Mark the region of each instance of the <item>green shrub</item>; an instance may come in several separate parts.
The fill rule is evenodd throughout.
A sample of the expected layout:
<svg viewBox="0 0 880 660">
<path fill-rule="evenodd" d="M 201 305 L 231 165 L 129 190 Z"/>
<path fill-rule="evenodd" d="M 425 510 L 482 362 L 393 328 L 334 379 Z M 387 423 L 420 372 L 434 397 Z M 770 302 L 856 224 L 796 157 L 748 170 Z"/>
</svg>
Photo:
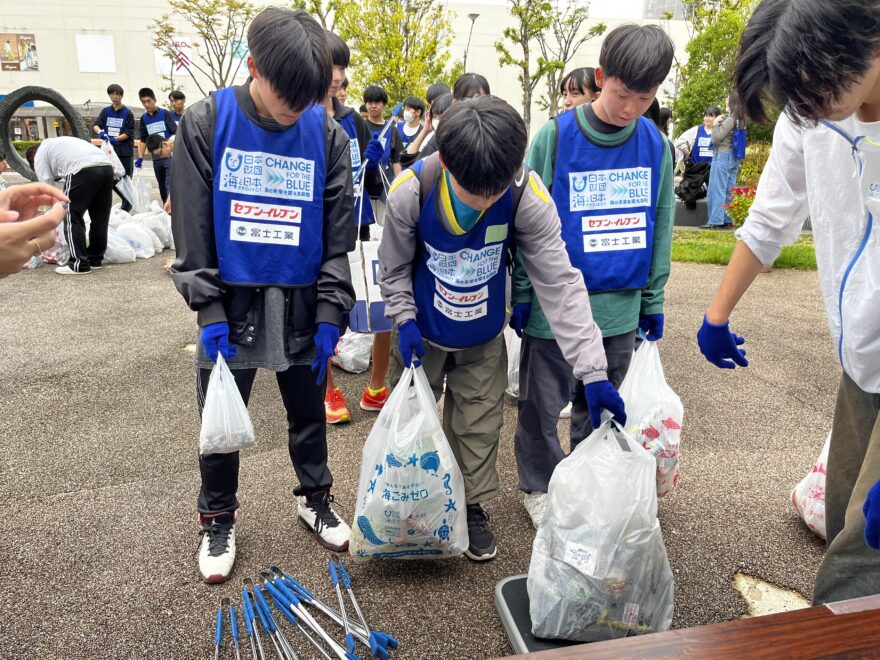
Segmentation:
<svg viewBox="0 0 880 660">
<path fill-rule="evenodd" d="M 27 150 L 32 146 L 39 144 L 40 141 L 34 141 L 14 140 L 12 143 L 14 147 L 21 157 L 24 158 Z"/>
</svg>

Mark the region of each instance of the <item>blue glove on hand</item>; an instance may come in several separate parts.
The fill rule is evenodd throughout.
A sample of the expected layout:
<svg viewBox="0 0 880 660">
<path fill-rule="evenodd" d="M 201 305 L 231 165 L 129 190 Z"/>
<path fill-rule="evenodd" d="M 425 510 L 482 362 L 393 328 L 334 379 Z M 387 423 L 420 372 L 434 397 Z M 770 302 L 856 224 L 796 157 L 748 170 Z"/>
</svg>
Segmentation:
<svg viewBox="0 0 880 660">
<path fill-rule="evenodd" d="M 509 326 L 513 329 L 517 336 L 521 338 L 529 320 L 532 306 L 531 303 L 516 303 L 512 310 L 509 322 Z"/>
<path fill-rule="evenodd" d="M 405 366 L 408 368 L 412 365 L 414 353 L 419 359 L 424 356 L 426 351 L 420 331 L 418 329 L 414 320 L 411 319 L 404 322 L 398 326 L 398 348 L 403 360 Z"/>
<path fill-rule="evenodd" d="M 624 402 L 610 381 L 605 380 L 590 383 L 585 385 L 585 394 L 592 426 L 596 430 L 601 424 L 601 413 L 603 409 L 611 413 L 620 425 L 624 426 L 627 420 Z"/>
<path fill-rule="evenodd" d="M 144 158 L 140 157 L 135 160 L 134 167 L 137 168 L 141 168 L 143 163 L 143 159 Z"/>
<path fill-rule="evenodd" d="M 372 138 L 363 152 L 364 159 L 368 161 L 365 168 L 370 171 L 374 171 L 378 169 L 385 150 L 381 142 L 376 138 Z"/>
<path fill-rule="evenodd" d="M 98 135 L 101 140 L 103 140 L 107 139 L 107 135 L 105 131 L 101 130 Z"/>
<path fill-rule="evenodd" d="M 664 327 L 664 314 L 655 314 L 647 315 L 641 318 L 638 325 L 639 329 L 643 332 L 646 340 L 651 341 L 656 341 L 662 338 Z"/>
<path fill-rule="evenodd" d="M 110 136 L 109 139 L 110 144 L 115 146 L 116 145 L 118 144 L 118 140 L 114 136 Z"/>
<path fill-rule="evenodd" d="M 703 324 L 697 334 L 697 339 L 700 350 L 707 360 L 720 368 L 729 369 L 734 369 L 736 365 L 747 367 L 749 363 L 745 357 L 746 351 L 737 347 L 744 344 L 744 338 L 730 331 L 728 322 L 721 324 L 715 324 L 708 321 L 704 315 Z"/>
<path fill-rule="evenodd" d="M 206 356 L 211 360 L 217 362 L 218 351 L 226 360 L 236 357 L 237 349 L 235 345 L 229 343 L 229 324 L 226 322 L 218 322 L 206 326 L 202 328 L 200 339 L 205 351 Z"/>
<path fill-rule="evenodd" d="M 864 503 L 863 512 L 866 518 L 865 533 L 865 540 L 868 546 L 876 550 L 880 550 L 880 480 L 870 490 Z"/>
<path fill-rule="evenodd" d="M 316 384 L 320 385 L 324 383 L 329 359 L 334 355 L 339 339 L 339 329 L 338 325 L 324 322 L 317 323 L 317 329 L 314 340 L 317 352 L 317 356 L 311 366 L 311 371 L 318 372 Z"/>
</svg>

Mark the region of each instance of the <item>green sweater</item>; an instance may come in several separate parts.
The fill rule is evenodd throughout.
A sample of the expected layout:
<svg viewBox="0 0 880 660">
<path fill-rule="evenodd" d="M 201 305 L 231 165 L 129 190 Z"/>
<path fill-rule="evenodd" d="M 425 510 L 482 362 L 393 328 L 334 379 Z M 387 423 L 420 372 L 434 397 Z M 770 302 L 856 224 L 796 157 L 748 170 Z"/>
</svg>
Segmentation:
<svg viewBox="0 0 880 660">
<path fill-rule="evenodd" d="M 675 204 L 673 185 L 673 167 L 669 148 L 664 148 L 662 165 L 659 174 L 658 197 L 655 203 L 655 226 L 652 257 L 647 286 L 641 290 L 596 293 L 589 296 L 593 316 L 604 337 L 614 336 L 636 330 L 640 317 L 663 312 L 665 286 L 670 272 L 671 246 Z M 551 120 L 534 136 L 526 161 L 549 189 L 554 178 L 554 148 L 556 140 L 556 123 Z M 554 337 L 545 316 L 535 295 L 521 261 L 517 257 L 514 272 L 513 303 L 532 302 L 532 311 L 526 331 L 531 336 L 550 339 Z M 580 125 L 594 143 L 613 148 L 625 142 L 637 127 L 635 121 L 615 134 L 600 134 L 589 126 L 584 114 L 584 106 L 575 108 Z"/>
</svg>

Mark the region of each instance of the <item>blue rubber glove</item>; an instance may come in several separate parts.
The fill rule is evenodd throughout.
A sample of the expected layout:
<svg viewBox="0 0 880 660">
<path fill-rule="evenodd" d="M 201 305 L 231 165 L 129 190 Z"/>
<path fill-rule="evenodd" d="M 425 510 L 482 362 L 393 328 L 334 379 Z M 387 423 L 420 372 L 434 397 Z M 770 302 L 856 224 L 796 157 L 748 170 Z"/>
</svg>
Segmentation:
<svg viewBox="0 0 880 660">
<path fill-rule="evenodd" d="M 311 371 L 318 372 L 316 384 L 320 385 L 324 383 L 329 359 L 334 355 L 339 339 L 339 327 L 335 324 L 323 322 L 317 323 L 317 330 L 314 339 L 317 355 L 311 366 Z"/>
<path fill-rule="evenodd" d="M 110 136 L 109 139 L 110 144 L 115 146 L 116 145 L 118 144 L 118 140 L 114 136 Z"/>
<path fill-rule="evenodd" d="M 651 341 L 656 341 L 662 338 L 664 327 L 664 314 L 655 314 L 647 315 L 641 318 L 638 325 L 639 329 L 642 330 L 646 340 Z"/>
<path fill-rule="evenodd" d="M 737 335 L 729 330 L 729 323 L 719 324 L 710 323 L 704 315 L 703 324 L 697 334 L 697 339 L 700 350 L 707 360 L 720 368 L 733 369 L 738 365 L 742 367 L 747 367 L 749 363 L 745 357 L 746 351 L 737 347 L 743 345 L 745 340 L 742 336 Z"/>
<path fill-rule="evenodd" d="M 218 352 L 227 360 L 235 357 L 237 353 L 237 349 L 235 345 L 229 343 L 229 324 L 226 322 L 218 322 L 203 327 L 201 333 L 200 340 L 204 348 L 206 356 L 211 360 L 216 362 L 217 358 Z"/>
<path fill-rule="evenodd" d="M 141 168 L 143 163 L 143 159 L 144 158 L 140 157 L 135 160 L 134 167 L 137 168 Z"/>
<path fill-rule="evenodd" d="M 513 329 L 517 336 L 521 338 L 529 320 L 532 306 L 531 303 L 516 303 L 513 308 L 510 317 L 509 326 Z"/>
<path fill-rule="evenodd" d="M 107 135 L 105 131 L 101 130 L 98 135 L 101 140 L 103 140 L 107 139 Z"/>
<path fill-rule="evenodd" d="M 363 152 L 364 159 L 368 161 L 365 168 L 370 171 L 374 171 L 379 168 L 381 159 L 384 155 L 384 148 L 381 143 L 377 138 L 372 138 Z"/>
<path fill-rule="evenodd" d="M 594 429 L 598 428 L 601 424 L 601 410 L 608 410 L 621 426 L 625 425 L 627 419 L 624 402 L 610 381 L 604 380 L 591 383 L 585 385 L 585 394 L 590 415 L 591 423 Z"/>
<path fill-rule="evenodd" d="M 880 480 L 878 480 L 870 490 L 864 503 L 863 512 L 866 518 L 865 533 L 865 540 L 868 546 L 876 550 L 880 550 Z"/>
<path fill-rule="evenodd" d="M 408 369 L 413 364 L 413 354 L 419 358 L 424 357 L 426 351 L 421 334 L 414 320 L 410 319 L 402 323 L 398 326 L 398 347 L 405 365 Z"/>
</svg>

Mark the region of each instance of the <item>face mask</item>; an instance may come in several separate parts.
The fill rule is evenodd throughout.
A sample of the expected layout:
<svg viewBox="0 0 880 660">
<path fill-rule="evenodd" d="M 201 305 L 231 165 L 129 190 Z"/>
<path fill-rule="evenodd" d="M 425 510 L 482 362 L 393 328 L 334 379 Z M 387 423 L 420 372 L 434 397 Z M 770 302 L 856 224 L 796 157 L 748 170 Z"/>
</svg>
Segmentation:
<svg viewBox="0 0 880 660">
<path fill-rule="evenodd" d="M 407 110 L 403 112 L 403 117 L 405 122 L 409 122 L 413 121 L 414 117 L 414 116 L 413 112 Z"/>
</svg>

